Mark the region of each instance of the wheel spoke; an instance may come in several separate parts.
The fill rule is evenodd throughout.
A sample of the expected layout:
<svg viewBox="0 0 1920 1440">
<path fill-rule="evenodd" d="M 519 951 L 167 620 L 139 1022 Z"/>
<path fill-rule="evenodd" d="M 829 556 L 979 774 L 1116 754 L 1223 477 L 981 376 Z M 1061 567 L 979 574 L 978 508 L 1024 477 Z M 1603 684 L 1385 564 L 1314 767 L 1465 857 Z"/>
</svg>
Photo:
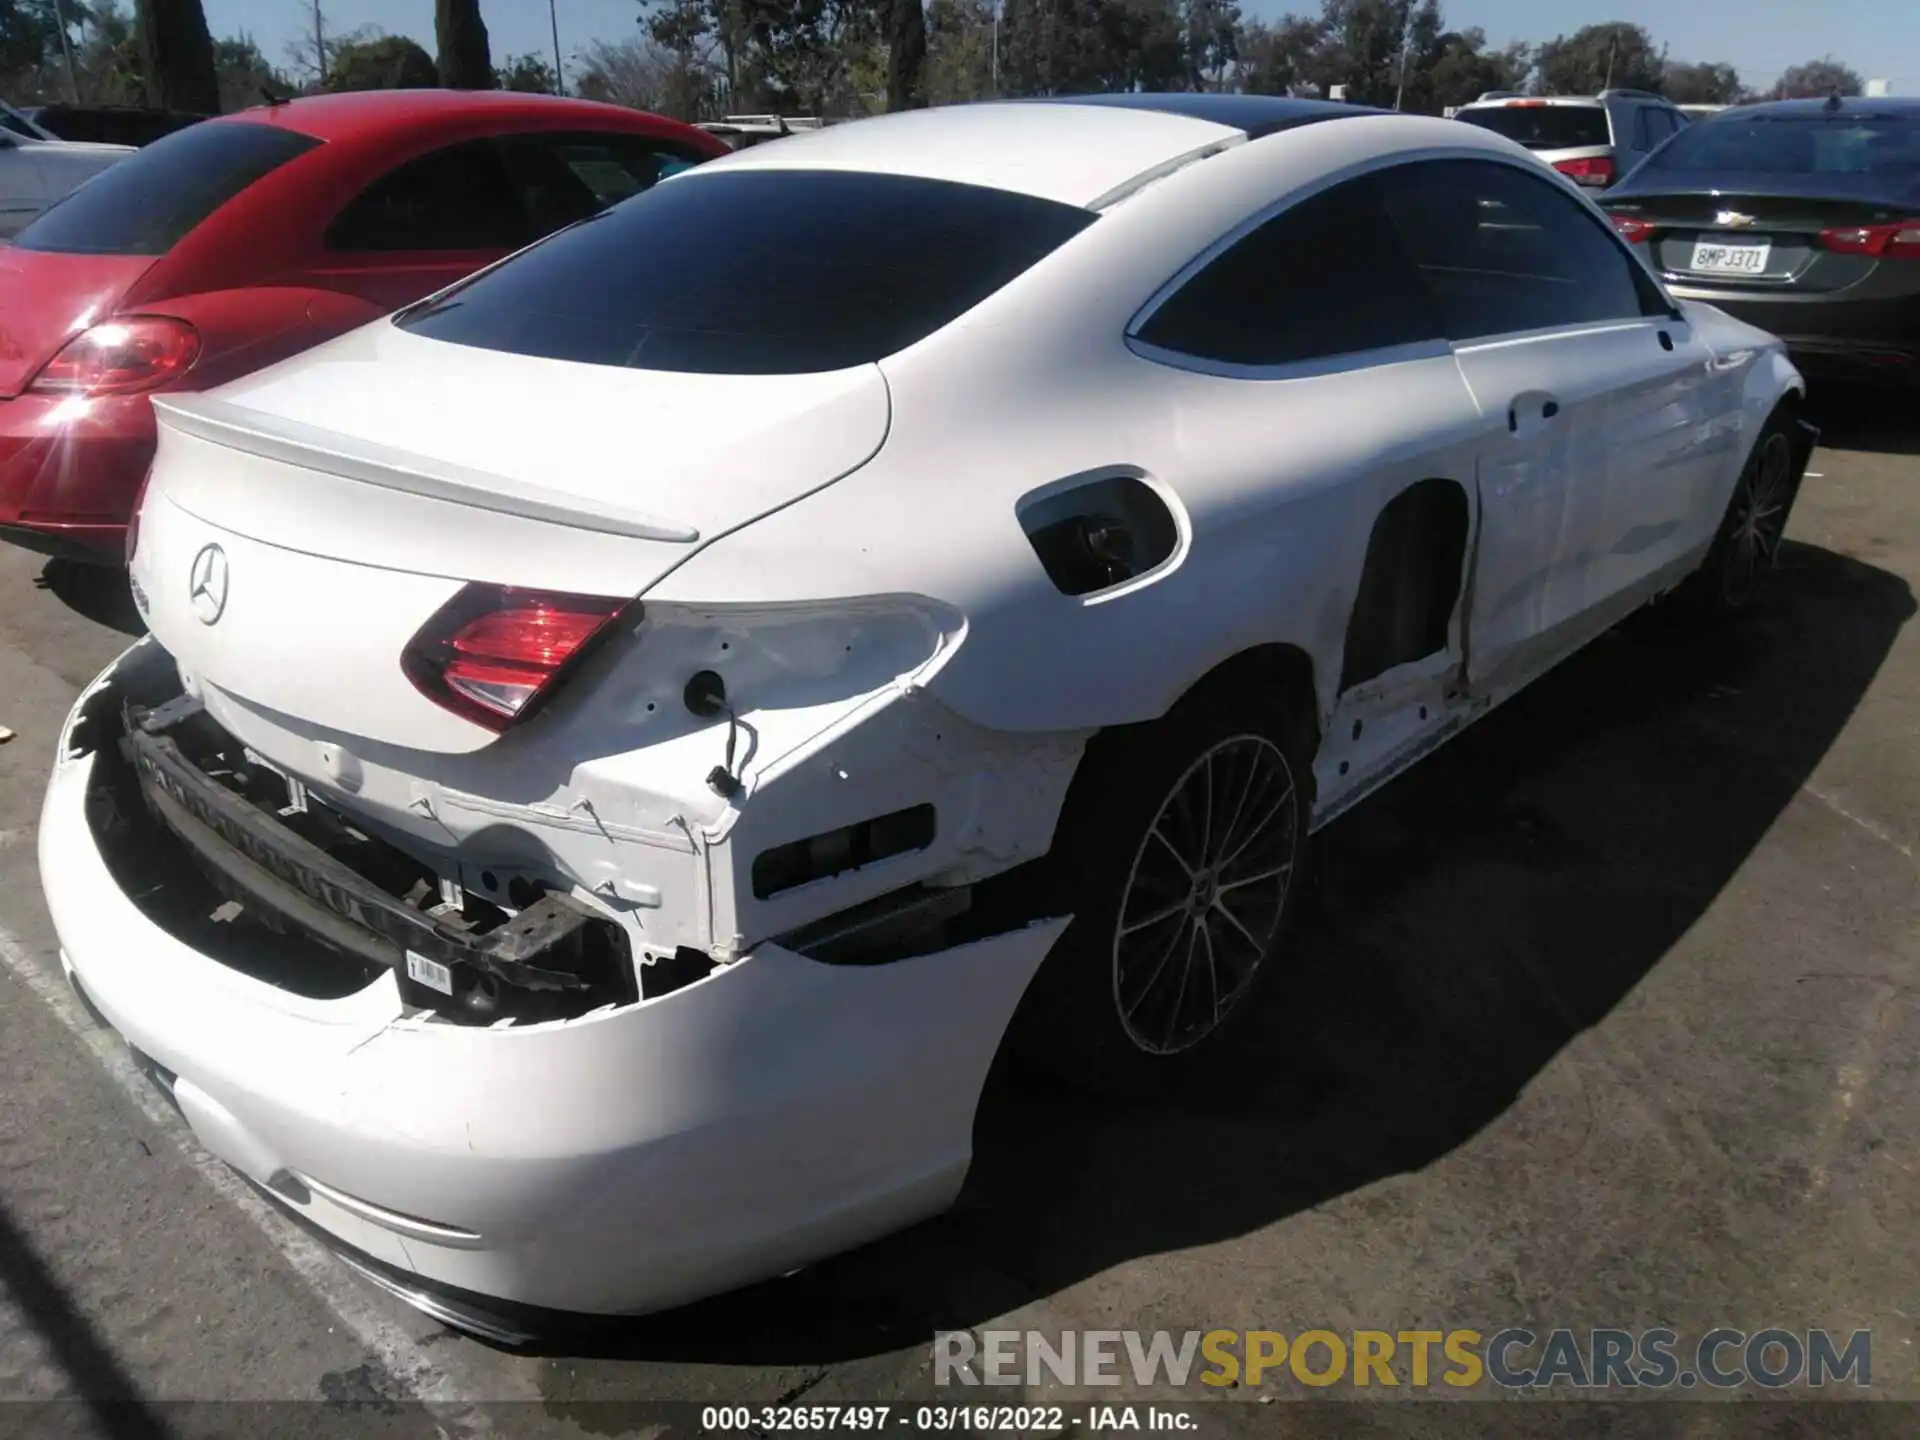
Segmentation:
<svg viewBox="0 0 1920 1440">
<path fill-rule="evenodd" d="M 1150 833 L 1152 837 L 1158 839 L 1169 855 L 1180 867 L 1190 882 L 1195 876 L 1195 871 L 1182 854 L 1174 842 L 1157 823 Z"/>
<path fill-rule="evenodd" d="M 1217 752 L 1209 751 L 1201 768 L 1203 789 L 1202 808 L 1202 821 L 1199 831 L 1199 843 L 1196 862 L 1199 867 L 1205 868 L 1212 853 L 1212 828 L 1214 804 L 1213 768 Z"/>
<path fill-rule="evenodd" d="M 1233 839 L 1249 798 L 1254 789 L 1254 779 L 1259 768 L 1257 764 L 1253 767 L 1254 773 L 1249 775 L 1247 784 L 1241 786 L 1230 817 L 1221 837 L 1219 849 L 1210 851 L 1210 855 L 1216 855 L 1224 851 Z"/>
<path fill-rule="evenodd" d="M 1158 924 L 1187 910 L 1188 902 L 1186 896 L 1163 907 L 1145 918 L 1121 925 L 1118 934 L 1123 937 Z"/>
<path fill-rule="evenodd" d="M 1250 828 L 1245 838 L 1218 862 L 1218 869 L 1228 870 L 1244 851 L 1266 831 L 1268 824 L 1282 814 L 1291 803 L 1294 796 L 1293 786 L 1289 783 L 1281 798 Z"/>
<path fill-rule="evenodd" d="M 1253 948 L 1257 955 L 1264 954 L 1265 944 L 1254 936 L 1240 920 L 1240 919 L 1216 899 L 1210 908 L 1210 912 L 1216 912 L 1223 916 L 1247 941 Z"/>
<path fill-rule="evenodd" d="M 1181 969 L 1179 986 L 1170 1009 L 1167 1027 L 1163 1035 L 1163 1045 L 1171 1045 L 1179 1028 L 1179 1021 L 1193 967 L 1194 953 L 1198 936 L 1204 927 L 1196 922 L 1189 930 L 1185 961 Z"/>
<path fill-rule="evenodd" d="M 1174 930 L 1172 938 L 1168 941 L 1147 980 L 1135 997 L 1133 1003 L 1123 1009 L 1123 1018 L 1130 1020 L 1153 991 L 1173 954 L 1178 949 L 1180 940 L 1189 927 L 1181 926 Z"/>
<path fill-rule="evenodd" d="M 1209 927 L 1203 921 L 1195 927 L 1205 946 L 1208 973 L 1213 994 L 1213 1007 L 1210 1025 L 1217 1025 L 1222 1012 L 1223 996 L 1214 948 Z"/>
<path fill-rule="evenodd" d="M 1294 864 L 1290 861 L 1285 864 L 1243 878 L 1221 883 L 1217 887 L 1220 894 L 1266 880 L 1288 875 L 1292 870 Z"/>
</svg>

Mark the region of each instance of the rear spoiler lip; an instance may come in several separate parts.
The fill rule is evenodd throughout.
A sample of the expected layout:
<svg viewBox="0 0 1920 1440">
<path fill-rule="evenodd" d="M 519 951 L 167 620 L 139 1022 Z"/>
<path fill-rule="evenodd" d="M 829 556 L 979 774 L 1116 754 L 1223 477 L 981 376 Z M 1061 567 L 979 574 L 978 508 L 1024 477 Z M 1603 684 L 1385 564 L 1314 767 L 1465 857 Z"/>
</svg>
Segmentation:
<svg viewBox="0 0 1920 1440">
<path fill-rule="evenodd" d="M 154 396 L 153 405 L 161 422 L 171 428 L 218 445 L 368 485 L 493 512 L 643 540 L 688 544 L 698 541 L 699 530 L 617 506 L 602 504 L 277 416 L 206 394 Z"/>
</svg>

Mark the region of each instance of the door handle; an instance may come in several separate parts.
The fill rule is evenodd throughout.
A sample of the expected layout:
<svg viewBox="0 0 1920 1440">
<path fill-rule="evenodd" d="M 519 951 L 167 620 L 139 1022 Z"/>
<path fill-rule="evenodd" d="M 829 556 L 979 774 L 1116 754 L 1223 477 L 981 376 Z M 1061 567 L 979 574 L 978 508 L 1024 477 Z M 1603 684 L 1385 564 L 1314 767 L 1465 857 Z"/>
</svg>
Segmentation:
<svg viewBox="0 0 1920 1440">
<path fill-rule="evenodd" d="M 1509 407 L 1508 422 L 1510 433 L 1519 434 L 1523 417 L 1531 420 L 1536 414 L 1540 422 L 1554 419 L 1560 413 L 1560 403 L 1554 398 L 1535 391 L 1515 398 Z"/>
<path fill-rule="evenodd" d="M 1674 348 L 1674 342 L 1670 333 L 1663 329 L 1657 332 L 1659 342 L 1663 350 L 1671 352 Z"/>
</svg>

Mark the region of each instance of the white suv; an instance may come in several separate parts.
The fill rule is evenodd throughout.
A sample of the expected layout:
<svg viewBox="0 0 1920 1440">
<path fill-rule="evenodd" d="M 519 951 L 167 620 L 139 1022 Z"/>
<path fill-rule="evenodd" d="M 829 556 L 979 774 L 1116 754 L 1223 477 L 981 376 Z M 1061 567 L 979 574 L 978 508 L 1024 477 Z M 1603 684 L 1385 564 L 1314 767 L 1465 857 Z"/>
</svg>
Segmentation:
<svg viewBox="0 0 1920 1440">
<path fill-rule="evenodd" d="M 1459 109 L 1453 118 L 1491 130 L 1525 146 L 1542 160 L 1580 185 L 1603 190 L 1621 179 L 1662 143 L 1691 122 L 1677 106 L 1649 91 L 1610 88 L 1590 97 L 1535 97 L 1494 91 Z"/>
</svg>

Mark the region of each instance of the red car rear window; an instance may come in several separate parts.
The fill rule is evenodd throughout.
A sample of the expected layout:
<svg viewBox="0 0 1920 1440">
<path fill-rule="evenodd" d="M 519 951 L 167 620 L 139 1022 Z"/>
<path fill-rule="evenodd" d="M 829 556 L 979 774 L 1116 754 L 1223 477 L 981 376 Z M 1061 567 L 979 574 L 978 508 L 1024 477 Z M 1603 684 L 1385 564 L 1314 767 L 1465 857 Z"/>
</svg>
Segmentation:
<svg viewBox="0 0 1920 1440">
<path fill-rule="evenodd" d="M 219 207 L 267 174 L 322 143 L 312 137 L 281 127 L 242 122 L 196 124 L 167 136 L 113 164 L 32 221 L 14 239 L 17 247 L 36 251 L 113 255 L 162 255 Z"/>
</svg>

